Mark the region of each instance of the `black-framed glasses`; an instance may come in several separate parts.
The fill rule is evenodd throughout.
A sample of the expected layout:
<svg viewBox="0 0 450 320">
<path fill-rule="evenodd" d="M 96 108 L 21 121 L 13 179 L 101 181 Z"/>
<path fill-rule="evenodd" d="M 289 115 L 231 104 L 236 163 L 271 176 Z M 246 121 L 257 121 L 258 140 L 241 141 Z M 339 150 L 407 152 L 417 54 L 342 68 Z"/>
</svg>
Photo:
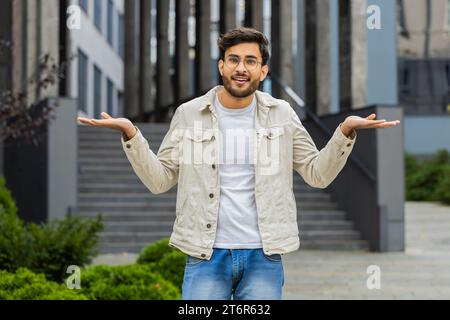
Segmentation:
<svg viewBox="0 0 450 320">
<path fill-rule="evenodd" d="M 251 57 L 247 57 L 245 58 L 244 59 L 244 65 L 247 70 L 251 71 L 256 69 L 258 65 L 263 63 L 261 63 L 255 58 Z M 225 62 L 226 66 L 232 69 L 234 69 L 238 66 L 241 61 L 241 60 L 238 56 L 230 55 L 225 58 Z"/>
</svg>

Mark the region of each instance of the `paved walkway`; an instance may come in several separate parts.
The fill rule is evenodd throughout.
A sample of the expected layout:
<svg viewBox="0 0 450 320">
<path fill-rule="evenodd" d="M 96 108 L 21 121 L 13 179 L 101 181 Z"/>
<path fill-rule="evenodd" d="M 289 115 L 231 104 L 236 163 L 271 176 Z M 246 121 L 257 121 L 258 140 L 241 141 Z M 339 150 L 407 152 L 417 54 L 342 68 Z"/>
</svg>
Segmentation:
<svg viewBox="0 0 450 320">
<path fill-rule="evenodd" d="M 429 202 L 405 202 L 406 226 L 406 252 L 390 253 L 376 253 L 357 251 L 312 251 L 301 250 L 284 256 L 285 280 L 284 299 L 450 299 L 450 206 L 445 206 Z M 105 255 L 99 256 L 94 260 L 94 264 L 106 264 L 115 265 L 133 263 L 137 255 L 129 254 L 122 255 Z M 380 289 L 367 289 L 367 280 L 371 275 L 367 273 L 367 268 L 372 265 L 378 266 L 380 271 Z"/>
</svg>

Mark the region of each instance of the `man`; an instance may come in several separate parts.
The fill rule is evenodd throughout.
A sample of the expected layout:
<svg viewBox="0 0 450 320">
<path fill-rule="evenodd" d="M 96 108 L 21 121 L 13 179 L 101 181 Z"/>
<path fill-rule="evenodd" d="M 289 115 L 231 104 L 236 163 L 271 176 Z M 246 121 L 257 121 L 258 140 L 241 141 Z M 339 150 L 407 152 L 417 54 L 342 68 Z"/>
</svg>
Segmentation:
<svg viewBox="0 0 450 320">
<path fill-rule="evenodd" d="M 125 118 L 114 119 L 104 112 L 101 120 L 78 118 L 83 123 L 115 129 L 121 131 L 123 148 L 136 174 L 152 193 L 166 192 L 178 183 L 176 218 L 169 244 L 187 254 L 182 293 L 183 299 L 281 299 L 284 276 L 281 255 L 299 249 L 296 203 L 292 189 L 293 170 L 297 171 L 309 185 L 319 188 L 326 188 L 343 168 L 356 140 L 356 129 L 373 128 L 385 128 L 397 125 L 399 121 L 375 120 L 375 113 L 363 118 L 356 116 L 347 117 L 336 129 L 328 144 L 320 152 L 289 103 L 257 90 L 260 83 L 268 75 L 269 42 L 263 34 L 251 28 L 239 28 L 222 35 L 218 42 L 222 54 L 218 66 L 224 85 L 215 87 L 205 94 L 178 107 L 157 155 L 152 151 L 138 128 Z"/>
</svg>

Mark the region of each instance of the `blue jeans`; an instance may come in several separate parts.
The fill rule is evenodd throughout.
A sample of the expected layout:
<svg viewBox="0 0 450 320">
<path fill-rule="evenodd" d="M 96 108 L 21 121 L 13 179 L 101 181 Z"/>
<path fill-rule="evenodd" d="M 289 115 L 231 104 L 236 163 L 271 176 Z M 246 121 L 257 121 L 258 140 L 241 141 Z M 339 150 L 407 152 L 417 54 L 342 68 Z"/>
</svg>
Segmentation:
<svg viewBox="0 0 450 320">
<path fill-rule="evenodd" d="M 234 300 L 279 300 L 282 296 L 282 289 L 284 285 L 284 273 L 281 256 L 282 255 L 276 254 L 268 256 L 264 254 L 263 249 L 220 249 L 214 248 L 212 256 L 210 260 L 199 259 L 188 255 L 186 263 L 182 288 L 182 299 L 187 300 L 229 300 L 233 297 Z"/>
</svg>

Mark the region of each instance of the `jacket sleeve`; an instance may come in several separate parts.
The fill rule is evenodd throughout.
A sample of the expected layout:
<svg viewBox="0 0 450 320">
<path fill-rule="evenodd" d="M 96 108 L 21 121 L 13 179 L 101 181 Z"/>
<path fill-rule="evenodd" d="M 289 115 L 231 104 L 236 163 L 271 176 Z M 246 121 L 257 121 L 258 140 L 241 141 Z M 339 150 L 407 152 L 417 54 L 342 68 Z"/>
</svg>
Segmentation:
<svg viewBox="0 0 450 320">
<path fill-rule="evenodd" d="M 293 167 L 302 177 L 307 184 L 316 188 L 326 188 L 333 181 L 344 166 L 352 150 L 356 140 L 356 130 L 353 139 L 346 137 L 342 132 L 339 125 L 335 130 L 331 138 L 323 149 L 318 150 L 310 135 L 304 127 L 295 111 L 292 111 L 291 122 L 293 126 Z"/>
<path fill-rule="evenodd" d="M 176 109 L 172 118 L 169 129 L 162 142 L 157 155 L 150 149 L 148 141 L 137 127 L 137 134 L 131 139 L 125 142 L 123 134 L 121 140 L 123 149 L 134 171 L 143 183 L 152 193 L 156 194 L 163 193 L 171 189 L 178 182 L 179 160 L 179 151 L 180 135 L 177 134 L 181 121 L 181 106 Z"/>
</svg>

